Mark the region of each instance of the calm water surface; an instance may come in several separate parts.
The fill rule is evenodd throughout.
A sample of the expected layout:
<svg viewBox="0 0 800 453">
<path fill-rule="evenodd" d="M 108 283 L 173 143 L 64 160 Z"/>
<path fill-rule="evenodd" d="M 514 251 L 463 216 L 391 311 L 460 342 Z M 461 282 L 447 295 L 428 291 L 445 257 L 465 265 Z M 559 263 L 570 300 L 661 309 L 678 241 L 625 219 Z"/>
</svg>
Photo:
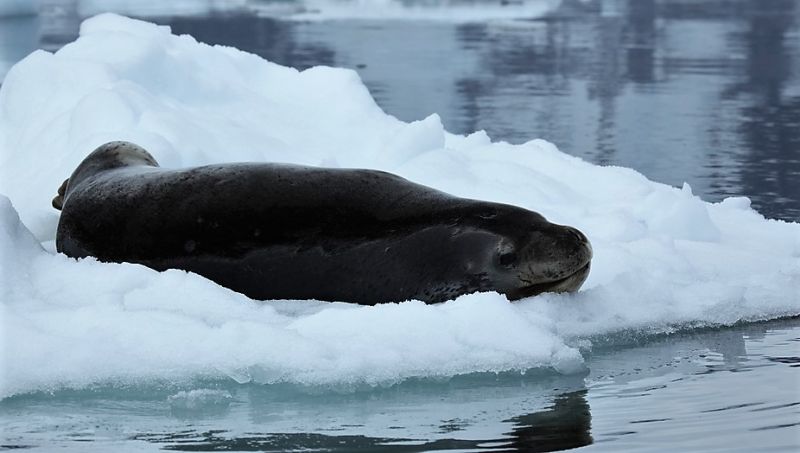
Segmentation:
<svg viewBox="0 0 800 453">
<path fill-rule="evenodd" d="M 322 64 L 356 69 L 385 111 L 411 121 L 438 112 L 448 130 L 462 134 L 485 128 L 492 138 L 518 143 L 540 136 L 557 144 L 562 150 L 599 164 L 631 166 L 652 179 L 679 186 L 685 180 L 708 201 L 739 194 L 751 197 L 757 210 L 770 217 L 800 221 L 800 2 L 788 0 L 740 1 L 565 1 L 544 18 L 463 24 L 436 22 L 381 21 L 290 22 L 239 11 L 225 14 L 147 18 L 210 43 L 231 45 L 300 69 Z M 586 352 L 587 372 L 573 377 L 542 373 L 464 376 L 444 381 L 420 380 L 380 389 L 334 389 L 246 385 L 224 382 L 158 383 L 17 396 L 0 402 L 0 448 L 63 449 L 69 451 L 118 451 L 152 449 L 195 451 L 283 451 L 290 450 L 414 452 L 436 450 L 483 451 L 552 451 L 578 447 L 608 451 L 796 451 L 800 446 L 800 318 L 655 337 L 618 335 L 593 339 L 594 349 Z M 55 50 L 76 37 L 81 18 L 73 1 L 46 0 L 42 15 L 0 19 L 0 75 L 35 48 Z"/>
</svg>

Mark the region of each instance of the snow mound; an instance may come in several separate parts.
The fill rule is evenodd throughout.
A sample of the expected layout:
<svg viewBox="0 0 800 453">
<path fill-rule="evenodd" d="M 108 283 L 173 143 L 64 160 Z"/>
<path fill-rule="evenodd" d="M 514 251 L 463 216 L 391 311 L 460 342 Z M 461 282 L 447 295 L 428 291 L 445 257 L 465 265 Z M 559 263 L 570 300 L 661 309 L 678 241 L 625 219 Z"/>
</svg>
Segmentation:
<svg viewBox="0 0 800 453">
<path fill-rule="evenodd" d="M 764 219 L 742 197 L 715 204 L 703 202 L 686 186 L 680 189 L 654 183 L 631 169 L 595 166 L 564 154 L 542 139 L 519 145 L 492 142 L 482 130 L 465 137 L 447 133 L 436 115 L 407 124 L 381 112 L 355 72 L 322 66 L 299 72 L 232 48 L 209 46 L 154 25 L 113 15 L 100 15 L 83 23 L 80 38 L 54 54 L 36 51 L 11 69 L 0 91 L 0 273 L 0 396 L 101 383 L 129 383 L 206 378 L 265 383 L 284 382 L 313 385 L 386 385 L 411 377 L 446 377 L 461 373 L 549 368 L 566 373 L 582 370 L 583 360 L 575 345 L 617 332 L 661 333 L 694 326 L 721 325 L 800 314 L 800 224 Z M 577 226 L 591 238 L 595 253 L 592 272 L 582 291 L 572 295 L 542 295 L 513 304 L 497 293 L 473 294 L 433 307 L 415 301 L 371 307 L 304 301 L 255 302 L 198 276 L 180 271 L 157 272 L 138 265 L 78 261 L 50 252 L 58 216 L 49 204 L 61 182 L 93 148 L 110 140 L 129 140 L 149 149 L 165 168 L 233 161 L 272 161 L 316 165 L 383 169 L 457 195 L 515 204 L 540 212 L 554 222 Z"/>
</svg>

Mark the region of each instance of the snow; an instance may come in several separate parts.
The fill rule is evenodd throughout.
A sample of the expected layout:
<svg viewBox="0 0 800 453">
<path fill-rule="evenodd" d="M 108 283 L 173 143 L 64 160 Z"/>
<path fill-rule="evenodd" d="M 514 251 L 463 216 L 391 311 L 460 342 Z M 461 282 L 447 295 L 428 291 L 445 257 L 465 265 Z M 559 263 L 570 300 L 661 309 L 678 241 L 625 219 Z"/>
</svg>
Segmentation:
<svg viewBox="0 0 800 453">
<path fill-rule="evenodd" d="M 145 22 L 104 13 L 83 23 L 80 38 L 54 54 L 37 50 L 10 70 L 0 91 L 0 382 L 0 396 L 110 383 L 119 385 L 211 379 L 353 388 L 395 383 L 411 377 L 445 378 L 456 374 L 542 368 L 570 374 L 584 369 L 583 354 L 599 340 L 800 315 L 800 224 L 766 219 L 751 209 L 746 198 L 730 198 L 712 205 L 693 195 L 690 187 L 676 188 L 654 183 L 632 169 L 596 166 L 565 154 L 543 139 L 519 145 L 492 142 L 482 130 L 465 137 L 447 133 L 436 115 L 407 124 L 382 112 L 354 71 L 320 66 L 300 72 L 231 48 L 209 46 Z M 370 307 L 311 301 L 254 301 L 193 274 L 175 270 L 159 273 L 138 265 L 100 263 L 93 259 L 74 260 L 52 252 L 58 214 L 49 204 L 61 182 L 93 148 L 110 140 L 130 140 L 148 149 L 165 168 L 233 161 L 271 161 L 318 165 L 383 169 L 457 195 L 514 204 L 536 210 L 554 222 L 576 226 L 591 238 L 595 254 L 592 271 L 581 292 L 565 295 L 546 294 L 513 303 L 496 293 L 474 294 L 431 307 L 416 301 Z M 178 396 L 176 401 L 203 399 L 203 395 Z"/>
</svg>

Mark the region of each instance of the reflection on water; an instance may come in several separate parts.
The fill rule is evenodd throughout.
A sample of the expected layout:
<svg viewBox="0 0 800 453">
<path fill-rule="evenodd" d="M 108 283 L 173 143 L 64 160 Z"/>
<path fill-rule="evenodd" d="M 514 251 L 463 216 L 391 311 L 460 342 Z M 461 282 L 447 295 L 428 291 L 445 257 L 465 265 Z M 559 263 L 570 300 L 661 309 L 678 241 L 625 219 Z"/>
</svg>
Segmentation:
<svg viewBox="0 0 800 453">
<path fill-rule="evenodd" d="M 540 452 L 560 451 L 585 446 L 592 443 L 591 431 L 591 416 L 585 389 L 557 395 L 549 408 L 528 414 L 514 417 L 506 421 L 514 427 L 501 438 L 481 440 L 446 438 L 431 440 L 395 437 L 372 437 L 361 435 L 342 435 L 311 433 L 278 433 L 266 434 L 250 433 L 245 437 L 230 436 L 226 430 L 211 430 L 203 432 L 189 431 L 162 434 L 156 433 L 136 434 L 132 439 L 164 444 L 165 450 L 196 451 L 280 451 L 317 450 L 336 452 L 363 452 L 370 451 L 393 452 L 419 452 L 449 450 L 476 450 L 499 451 Z M 463 428 L 452 418 L 439 427 L 446 433 L 456 433 Z"/>
<path fill-rule="evenodd" d="M 565 0 L 542 19 L 457 23 L 398 21 L 287 22 L 241 11 L 201 16 L 148 18 L 206 42 L 235 46 L 282 64 L 303 68 L 323 64 L 357 69 L 379 104 L 388 112 L 405 120 L 416 120 L 437 112 L 450 132 L 465 133 L 484 128 L 494 139 L 519 142 L 540 136 L 557 144 L 562 150 L 600 164 L 633 167 L 655 180 L 678 186 L 687 180 L 696 192 L 711 201 L 738 194 L 750 197 L 759 211 L 770 217 L 800 220 L 800 57 L 800 5 L 794 0 L 734 0 L 703 2 L 684 0 Z M 37 46 L 54 49 L 75 38 L 80 18 L 73 0 L 46 0 L 41 18 L 28 18 L 25 27 L 3 18 L 0 29 L 12 41 L 0 41 L 0 70 Z"/>
<path fill-rule="evenodd" d="M 591 434 L 591 414 L 589 405 L 586 399 L 587 390 L 581 390 L 560 395 L 555 398 L 554 403 L 548 410 L 515 417 L 511 420 L 515 426 L 510 435 L 512 440 L 508 446 L 514 451 L 529 452 L 540 452 L 557 451 L 575 448 L 591 444 L 593 440 Z"/>
<path fill-rule="evenodd" d="M 775 356 L 792 356 L 798 349 L 800 320 L 796 319 L 744 325 L 738 328 L 693 332 L 644 345 L 627 352 L 610 350 L 600 354 L 602 359 L 593 366 L 589 394 L 594 416 L 593 434 L 602 444 L 614 432 L 625 426 L 631 432 L 601 446 L 596 450 L 621 451 L 680 437 L 681 442 L 703 442 L 707 446 L 690 448 L 699 450 L 720 449 L 727 451 L 796 451 L 800 443 L 800 433 L 796 428 L 800 423 L 800 382 L 797 378 L 798 369 L 788 364 L 774 362 Z M 630 401 L 624 407 L 627 424 L 609 423 L 609 418 L 598 416 L 617 406 L 620 398 Z M 618 367 L 624 366 L 623 362 L 636 364 L 637 371 L 617 374 Z M 773 327 L 782 326 L 792 329 L 784 335 L 776 336 Z M 788 379 L 783 382 L 780 373 Z"/>
</svg>

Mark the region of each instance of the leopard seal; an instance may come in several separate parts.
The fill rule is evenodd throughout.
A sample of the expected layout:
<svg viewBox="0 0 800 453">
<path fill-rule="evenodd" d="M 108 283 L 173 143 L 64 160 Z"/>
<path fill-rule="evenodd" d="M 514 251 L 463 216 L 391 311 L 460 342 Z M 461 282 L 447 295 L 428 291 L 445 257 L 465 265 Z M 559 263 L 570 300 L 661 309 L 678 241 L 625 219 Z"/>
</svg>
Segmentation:
<svg viewBox="0 0 800 453">
<path fill-rule="evenodd" d="M 162 169 L 149 152 L 129 142 L 109 142 L 90 153 L 62 185 L 52 205 L 61 210 L 56 237 L 57 251 L 76 258 L 91 256 L 105 262 L 139 263 L 157 270 L 180 269 L 193 272 L 254 299 L 310 299 L 348 302 L 368 305 L 417 299 L 431 304 L 479 291 L 495 291 L 515 300 L 545 292 L 577 291 L 589 273 L 592 250 L 587 237 L 575 228 L 550 223 L 540 214 L 516 206 L 456 197 L 383 171 L 359 169 L 339 169 L 268 163 L 229 163 L 181 169 Z"/>
</svg>

